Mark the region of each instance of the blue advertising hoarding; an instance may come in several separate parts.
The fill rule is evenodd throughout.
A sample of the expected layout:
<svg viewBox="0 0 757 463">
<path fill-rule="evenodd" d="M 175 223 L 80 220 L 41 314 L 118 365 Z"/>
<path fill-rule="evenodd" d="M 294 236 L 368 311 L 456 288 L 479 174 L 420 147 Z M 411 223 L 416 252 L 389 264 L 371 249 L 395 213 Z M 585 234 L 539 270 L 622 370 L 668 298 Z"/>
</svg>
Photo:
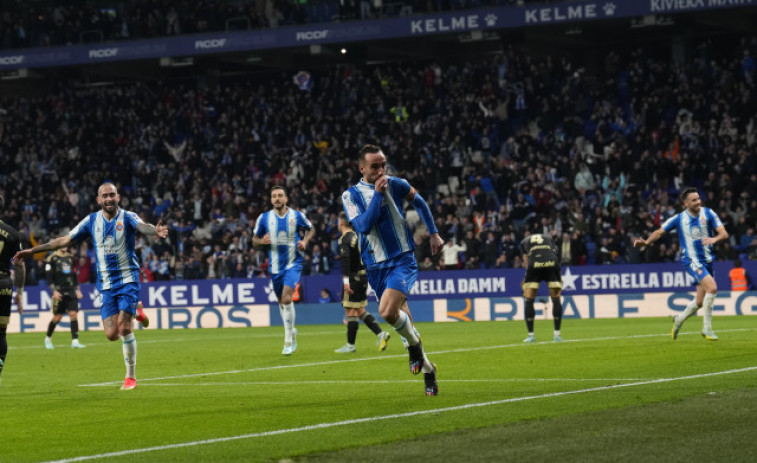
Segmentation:
<svg viewBox="0 0 757 463">
<path fill-rule="evenodd" d="M 564 296 L 583 295 L 647 293 L 694 290 L 693 281 L 686 273 L 680 263 L 663 264 L 594 266 L 574 266 L 562 267 Z M 146 307 L 185 307 L 266 305 L 276 303 L 270 278 L 211 280 L 194 280 L 144 283 L 141 290 L 141 299 Z M 464 270 L 421 272 L 410 296 L 411 301 L 489 297 L 520 297 L 524 269 L 505 269 L 501 270 Z M 317 303 L 322 289 L 329 289 L 334 301 L 340 300 L 341 274 L 302 276 L 303 303 Z M 51 304 L 51 297 L 47 286 L 27 287 L 24 294 L 26 311 L 49 311 Z M 81 286 L 82 293 L 81 308 L 85 310 L 100 308 L 99 295 L 94 285 L 86 284 Z M 731 262 L 715 262 L 714 267 L 715 278 L 720 290 L 725 291 L 730 290 L 730 281 L 728 273 L 732 267 Z M 748 274 L 757 279 L 757 262 L 745 261 L 744 267 Z"/>
<path fill-rule="evenodd" d="M 303 46 L 314 44 L 329 44 L 466 32 L 561 24 L 634 17 L 658 14 L 671 14 L 751 6 L 757 5 L 757 0 L 600 0 L 564 3 L 536 4 L 453 11 L 435 14 L 339 23 L 323 23 L 239 32 L 202 34 L 93 44 L 10 50 L 0 52 L 0 71 L 17 69 L 75 65 L 167 57 L 174 57 Z"/>
</svg>

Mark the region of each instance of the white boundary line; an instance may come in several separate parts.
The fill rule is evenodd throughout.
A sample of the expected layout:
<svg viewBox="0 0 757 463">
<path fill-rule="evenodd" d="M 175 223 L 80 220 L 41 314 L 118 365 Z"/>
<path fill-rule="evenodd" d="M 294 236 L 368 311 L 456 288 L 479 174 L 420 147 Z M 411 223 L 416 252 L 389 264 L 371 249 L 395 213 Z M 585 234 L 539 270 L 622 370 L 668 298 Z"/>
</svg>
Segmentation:
<svg viewBox="0 0 757 463">
<path fill-rule="evenodd" d="M 270 334 L 248 335 L 237 335 L 221 336 L 203 337 L 202 342 L 214 340 L 243 339 L 277 338 L 283 335 L 276 333 L 268 333 Z M 188 339 L 181 338 L 161 339 L 152 339 L 144 340 L 137 338 L 139 344 L 156 343 L 165 343 L 181 341 L 187 341 Z M 327 331 L 300 333 L 299 337 L 308 336 L 314 336 L 342 334 L 344 330 L 334 331 Z M 22 346 L 15 346 L 11 345 L 8 350 L 37 349 L 46 349 L 44 345 Z M 87 342 L 86 347 L 93 346 L 98 346 L 111 345 L 113 341 L 104 342 L 100 341 Z M 66 346 L 65 342 L 61 342 L 56 348 L 64 350 Z M 134 330 L 137 335 L 142 332 L 141 330 Z M 148 330 L 151 331 L 158 331 L 156 330 Z"/>
<path fill-rule="evenodd" d="M 251 372 L 266 371 L 294 368 L 320 366 L 347 363 L 406 357 L 406 354 L 395 354 L 360 358 L 332 360 L 319 362 L 279 365 L 235 370 L 177 375 L 152 378 L 139 378 L 140 384 L 149 381 L 157 381 L 212 376 L 238 374 Z M 534 344 L 525 344 L 521 343 L 464 348 L 427 352 L 428 355 L 436 355 L 452 353 L 457 353 L 517 347 L 531 348 L 539 346 L 570 343 L 647 338 L 656 337 L 667 337 L 671 335 L 657 333 L 638 335 L 605 337 L 565 340 L 558 343 L 552 341 L 538 342 Z M 111 381 L 99 383 L 81 384 L 77 387 L 95 387 L 120 385 L 123 381 Z M 720 330 L 720 332 L 755 331 L 749 327 L 744 329 Z"/>
<path fill-rule="evenodd" d="M 405 380 L 316 380 L 294 381 L 278 381 L 220 382 L 192 383 L 148 383 L 147 386 L 171 386 L 184 387 L 207 386 L 250 385 L 309 385 L 354 384 L 416 384 L 419 382 L 415 379 L 407 379 Z M 654 378 L 494 378 L 490 379 L 445 379 L 443 383 L 484 383 L 507 382 L 574 382 L 613 381 L 620 382 L 652 380 Z"/>
<path fill-rule="evenodd" d="M 98 454 L 75 457 L 51 461 L 46 463 L 68 463 L 112 457 L 132 455 L 150 452 L 227 442 L 231 441 L 264 437 L 344 426 L 350 425 L 448 412 L 534 400 L 610 390 L 621 388 L 663 383 L 755 371 L 757 366 L 707 373 L 677 377 L 656 379 L 616 385 L 612 385 L 568 391 L 550 393 L 468 404 L 403 413 L 362 418 L 310 425 L 293 428 L 288 428 L 219 438 L 194 441 Z"/>
</svg>

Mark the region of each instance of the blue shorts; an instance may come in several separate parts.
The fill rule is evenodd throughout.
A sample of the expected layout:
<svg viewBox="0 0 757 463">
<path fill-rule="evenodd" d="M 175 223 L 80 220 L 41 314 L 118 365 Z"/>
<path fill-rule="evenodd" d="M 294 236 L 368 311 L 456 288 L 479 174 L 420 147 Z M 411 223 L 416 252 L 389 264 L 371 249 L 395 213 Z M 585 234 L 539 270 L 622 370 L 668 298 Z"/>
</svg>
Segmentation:
<svg viewBox="0 0 757 463">
<path fill-rule="evenodd" d="M 136 316 L 136 308 L 139 301 L 140 293 L 140 285 L 137 283 L 128 283 L 116 289 L 104 290 L 101 293 L 102 298 L 101 315 L 103 320 L 109 317 L 118 314 L 120 310 Z"/>
<path fill-rule="evenodd" d="M 708 263 L 697 263 L 693 262 L 689 264 L 684 264 L 685 269 L 688 274 L 693 277 L 698 286 L 706 276 L 711 276 L 714 278 L 713 266 L 712 262 Z"/>
<path fill-rule="evenodd" d="M 300 278 L 302 270 L 302 265 L 294 265 L 294 266 L 279 273 L 272 275 L 272 280 L 274 292 L 278 300 L 280 300 L 283 292 L 284 286 L 288 286 L 294 289 Z"/>
<path fill-rule="evenodd" d="M 408 296 L 416 281 L 418 274 L 418 265 L 412 252 L 407 252 L 394 259 L 396 263 L 395 265 L 367 270 L 367 278 L 370 285 L 376 293 L 377 300 L 380 300 L 385 289 L 389 288 L 397 290 Z"/>
</svg>

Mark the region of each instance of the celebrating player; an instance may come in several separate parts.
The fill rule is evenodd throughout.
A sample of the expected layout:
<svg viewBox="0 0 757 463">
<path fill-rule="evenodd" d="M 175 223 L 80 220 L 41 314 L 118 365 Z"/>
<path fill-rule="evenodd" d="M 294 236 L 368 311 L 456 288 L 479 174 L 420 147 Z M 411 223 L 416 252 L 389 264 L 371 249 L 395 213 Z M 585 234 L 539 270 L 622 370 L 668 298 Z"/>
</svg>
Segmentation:
<svg viewBox="0 0 757 463">
<path fill-rule="evenodd" d="M 378 338 L 379 350 L 381 353 L 386 349 L 390 334 L 381 329 L 373 316 L 365 310 L 367 303 L 367 280 L 365 267 L 362 262 L 356 234 L 348 221 L 344 212 L 339 212 L 338 227 L 341 234 L 339 241 L 339 249 L 343 278 L 343 293 L 342 302 L 347 318 L 347 344 L 336 350 L 335 353 L 349 353 L 356 352 L 355 342 L 359 326 L 359 319 L 363 321 Z"/>
<path fill-rule="evenodd" d="M 363 177 L 356 185 L 352 186 L 342 194 L 343 207 L 349 221 L 359 234 L 362 259 L 367 268 L 368 281 L 379 299 L 379 310 L 382 318 L 392 325 L 408 344 L 410 370 L 413 374 L 424 373 L 426 395 L 438 395 L 435 365 L 429 361 L 424 353 L 420 339 L 408 314 L 407 297 L 417 278 L 418 268 L 414 255 L 414 240 L 403 212 L 403 199 L 410 200 L 424 222 L 430 234 L 432 254 L 438 253 L 443 244 L 427 203 L 406 180 L 385 175 L 387 158 L 379 147 L 367 144 L 359 150 L 359 169 Z"/>
<path fill-rule="evenodd" d="M 682 255 L 682 262 L 687 273 L 693 277 L 697 285 L 696 296 L 680 316 L 675 316 L 671 336 L 675 340 L 685 320 L 704 307 L 703 326 L 702 336 L 711 341 L 719 340 L 711 327 L 712 307 L 717 290 L 717 286 L 713 276 L 713 256 L 712 245 L 729 237 L 720 219 L 711 209 L 701 206 L 701 200 L 696 188 L 690 187 L 684 189 L 680 195 L 685 210 L 669 219 L 646 239 L 635 239 L 634 247 L 642 248 L 660 239 L 665 232 L 677 231 Z"/>
<path fill-rule="evenodd" d="M 274 208 L 259 215 L 254 228 L 253 239 L 253 245 L 257 247 L 264 246 L 269 246 L 269 262 L 274 291 L 278 300 L 281 315 L 285 331 L 285 342 L 282 355 L 290 355 L 297 351 L 297 331 L 295 327 L 295 309 L 292 298 L 294 289 L 300 278 L 302 270 L 303 253 L 315 233 L 311 223 L 302 212 L 291 209 L 287 205 L 288 199 L 286 189 L 282 186 L 274 186 L 271 190 L 271 202 Z M 308 229 L 304 236 L 300 238 L 299 229 Z"/>
<path fill-rule="evenodd" d="M 540 234 L 534 234 L 522 239 L 521 246 L 523 254 L 524 263 L 527 268 L 523 285 L 523 290 L 525 302 L 525 317 L 528 333 L 528 337 L 522 342 L 529 343 L 535 342 L 534 329 L 535 310 L 534 301 L 541 281 L 546 281 L 552 302 L 552 308 L 554 327 L 554 333 L 553 340 L 558 342 L 562 340 L 560 333 L 563 309 L 561 301 L 562 280 L 560 263 L 557 252 L 557 247 L 550 237 Z"/>
<path fill-rule="evenodd" d="M 79 328 L 78 323 L 79 300 L 82 296 L 76 275 L 73 271 L 74 256 L 65 247 L 57 250 L 48 257 L 45 269 L 47 278 L 52 294 L 52 305 L 51 309 L 53 316 L 49 324 L 44 342 L 47 349 L 53 349 L 52 335 L 63 314 L 68 313 L 70 320 L 70 327 L 72 339 L 71 348 L 81 348 L 86 347 L 79 342 L 78 335 Z"/>
<path fill-rule="evenodd" d="M 132 321 L 138 312 L 137 320 L 146 320 L 145 316 L 138 304 L 140 295 L 139 265 L 135 250 L 135 231 L 150 236 L 166 237 L 169 229 L 159 221 L 154 225 L 143 222 L 136 213 L 124 210 L 119 207 L 120 197 L 114 184 L 106 181 L 98 189 L 97 203 L 102 209 L 88 215 L 67 234 L 54 239 L 47 243 L 17 253 L 14 258 L 14 262 L 21 262 L 37 253 L 64 248 L 90 237 L 95 249 L 97 276 L 97 287 L 102 296 L 101 314 L 105 333 L 109 340 L 114 341 L 120 338 L 126 367 L 126 377 L 121 390 L 130 390 L 136 388 L 136 380 L 135 371 L 137 352 L 136 340 L 132 328 Z"/>
</svg>

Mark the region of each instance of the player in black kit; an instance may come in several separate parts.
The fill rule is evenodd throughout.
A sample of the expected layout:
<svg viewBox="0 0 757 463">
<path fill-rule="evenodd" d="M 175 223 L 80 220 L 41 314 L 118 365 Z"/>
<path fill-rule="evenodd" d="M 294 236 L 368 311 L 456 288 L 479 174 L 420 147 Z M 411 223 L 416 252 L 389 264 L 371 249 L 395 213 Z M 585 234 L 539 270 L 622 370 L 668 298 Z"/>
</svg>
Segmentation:
<svg viewBox="0 0 757 463">
<path fill-rule="evenodd" d="M 552 302 L 552 309 L 554 325 L 554 341 L 562 341 L 560 330 L 563 310 L 560 297 L 562 288 L 561 268 L 556 245 L 550 237 L 540 234 L 533 234 L 523 239 L 521 246 L 526 272 L 523 284 L 523 290 L 525 301 L 525 318 L 528 330 L 528 336 L 523 342 L 530 343 L 535 342 L 534 331 L 534 322 L 535 314 L 534 301 L 541 281 L 546 281 Z"/>
<path fill-rule="evenodd" d="M 19 314 L 23 313 L 23 294 L 26 270 L 24 262 L 16 263 L 11 273 L 11 261 L 16 252 L 21 251 L 21 237 L 17 230 L 0 220 L 0 373 L 2 373 L 8 350 L 6 332 L 10 319 L 12 300 L 13 286 L 17 287 L 16 302 Z M 0 213 L 2 213 L 5 205 L 4 198 L 0 195 Z"/>
<path fill-rule="evenodd" d="M 74 258 L 66 248 L 60 248 L 48 256 L 46 264 L 46 274 L 52 294 L 52 305 L 51 309 L 53 316 L 48 326 L 45 344 L 47 349 L 54 349 L 51 337 L 62 316 L 67 313 L 70 317 L 70 325 L 72 339 L 71 348 L 85 348 L 79 341 L 78 336 L 79 329 L 77 315 L 78 317 L 79 304 L 78 300 L 83 297 L 79 287 L 77 276 L 73 271 Z"/>
<path fill-rule="evenodd" d="M 345 213 L 341 212 L 339 216 L 338 225 L 341 236 L 339 240 L 339 249 L 340 259 L 343 275 L 343 295 L 342 302 L 347 318 L 347 344 L 336 350 L 335 353 L 351 353 L 356 352 L 355 342 L 360 320 L 364 322 L 378 338 L 379 351 L 385 351 L 390 334 L 381 330 L 374 317 L 364 310 L 367 304 L 367 289 L 368 285 L 365 267 L 361 259 L 357 236 L 347 219 Z"/>
</svg>

